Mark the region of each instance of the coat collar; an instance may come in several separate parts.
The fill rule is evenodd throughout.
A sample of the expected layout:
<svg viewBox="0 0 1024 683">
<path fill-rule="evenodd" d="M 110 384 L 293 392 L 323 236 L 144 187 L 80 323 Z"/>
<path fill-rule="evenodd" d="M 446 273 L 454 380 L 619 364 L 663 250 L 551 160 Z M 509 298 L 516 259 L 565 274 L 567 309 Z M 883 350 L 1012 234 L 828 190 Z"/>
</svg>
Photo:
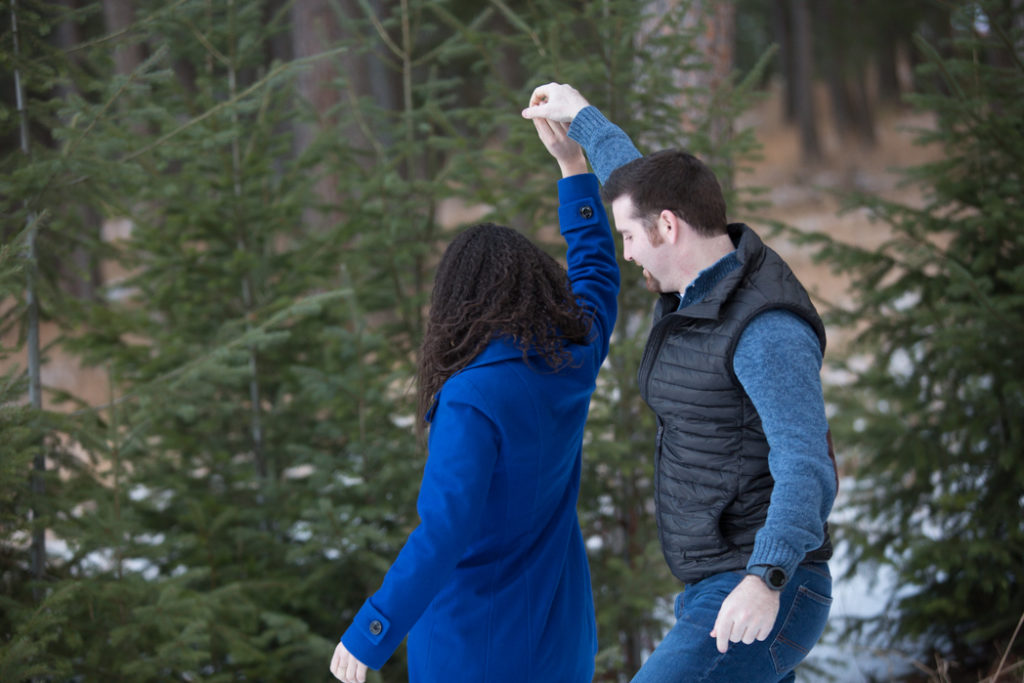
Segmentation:
<svg viewBox="0 0 1024 683">
<path fill-rule="evenodd" d="M 491 340 L 485 348 L 472 360 L 468 364 L 446 380 L 446 383 L 459 374 L 469 369 L 497 363 L 508 360 L 523 358 L 523 350 L 516 346 L 512 337 L 508 336 L 502 336 Z M 428 423 L 432 422 L 439 401 L 440 391 L 444 390 L 444 385 L 434 398 L 424 418 Z M 531 349 L 526 355 L 531 358 L 543 358 L 538 351 Z"/>
</svg>

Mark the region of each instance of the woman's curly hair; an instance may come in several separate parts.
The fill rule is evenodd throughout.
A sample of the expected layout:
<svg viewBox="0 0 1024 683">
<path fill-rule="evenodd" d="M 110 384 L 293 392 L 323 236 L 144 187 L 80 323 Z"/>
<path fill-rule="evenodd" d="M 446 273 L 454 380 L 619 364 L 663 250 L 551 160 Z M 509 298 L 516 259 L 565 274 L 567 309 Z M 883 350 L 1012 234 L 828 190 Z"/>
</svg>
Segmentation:
<svg viewBox="0 0 1024 683">
<path fill-rule="evenodd" d="M 469 228 L 457 236 L 447 248 L 437 268 L 431 299 L 430 311 L 421 348 L 417 378 L 419 426 L 444 382 L 467 365 L 496 337 L 509 336 L 527 361 L 530 352 L 539 353 L 552 371 L 558 371 L 571 360 L 566 343 L 585 343 L 590 333 L 593 314 L 574 296 L 566 270 L 523 235 L 507 227 L 485 222 Z"/>
</svg>

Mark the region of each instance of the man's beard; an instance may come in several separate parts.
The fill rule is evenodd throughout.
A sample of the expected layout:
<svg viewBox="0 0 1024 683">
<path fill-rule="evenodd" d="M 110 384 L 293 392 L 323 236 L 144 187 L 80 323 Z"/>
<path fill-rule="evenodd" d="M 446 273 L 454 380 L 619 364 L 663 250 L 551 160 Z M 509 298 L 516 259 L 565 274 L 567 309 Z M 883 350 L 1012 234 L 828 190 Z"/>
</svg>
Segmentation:
<svg viewBox="0 0 1024 683">
<path fill-rule="evenodd" d="M 646 288 L 653 293 L 659 294 L 663 292 L 662 284 L 645 269 L 643 272 Z"/>
</svg>

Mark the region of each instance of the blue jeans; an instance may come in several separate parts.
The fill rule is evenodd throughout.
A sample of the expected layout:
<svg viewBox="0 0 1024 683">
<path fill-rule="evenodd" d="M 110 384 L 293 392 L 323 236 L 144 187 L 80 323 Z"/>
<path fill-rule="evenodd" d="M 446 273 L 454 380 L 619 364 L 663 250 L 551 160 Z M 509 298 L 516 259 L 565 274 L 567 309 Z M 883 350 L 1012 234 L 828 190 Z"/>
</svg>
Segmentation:
<svg viewBox="0 0 1024 683">
<path fill-rule="evenodd" d="M 714 575 L 687 587 L 675 600 L 676 623 L 634 677 L 631 683 L 792 683 L 795 679 L 794 671 L 823 633 L 831 605 L 832 581 L 827 562 L 801 564 L 780 596 L 780 610 L 774 628 L 767 639 L 750 644 L 730 643 L 726 654 L 718 653 L 715 639 L 709 636 L 722 603 L 745 575 L 745 570 Z"/>
</svg>

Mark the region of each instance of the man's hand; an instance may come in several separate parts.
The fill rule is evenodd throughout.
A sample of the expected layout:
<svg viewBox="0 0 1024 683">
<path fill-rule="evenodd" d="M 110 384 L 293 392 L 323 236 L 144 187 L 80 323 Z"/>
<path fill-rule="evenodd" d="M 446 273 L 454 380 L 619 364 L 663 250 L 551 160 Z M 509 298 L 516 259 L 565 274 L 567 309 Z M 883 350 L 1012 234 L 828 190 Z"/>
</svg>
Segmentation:
<svg viewBox="0 0 1024 683">
<path fill-rule="evenodd" d="M 353 656 L 340 641 L 335 649 L 330 668 L 331 673 L 340 681 L 344 683 L 365 683 L 367 671 L 368 667 Z"/>
<path fill-rule="evenodd" d="M 722 653 L 726 653 L 729 642 L 751 644 L 755 640 L 764 641 L 773 629 L 778 614 L 780 603 L 780 593 L 772 590 L 757 576 L 747 575 L 724 600 L 710 635 L 717 640 L 717 649 Z"/>
<path fill-rule="evenodd" d="M 523 110 L 522 117 L 530 119 L 544 118 L 553 121 L 571 123 L 579 112 L 590 103 L 574 88 L 568 84 L 548 83 L 537 88 L 533 91 L 528 108 Z"/>
<path fill-rule="evenodd" d="M 581 146 L 567 136 L 569 124 L 536 117 L 533 122 L 540 138 L 547 149 L 557 161 L 564 177 L 580 174 L 587 172 L 587 165 Z"/>
</svg>

